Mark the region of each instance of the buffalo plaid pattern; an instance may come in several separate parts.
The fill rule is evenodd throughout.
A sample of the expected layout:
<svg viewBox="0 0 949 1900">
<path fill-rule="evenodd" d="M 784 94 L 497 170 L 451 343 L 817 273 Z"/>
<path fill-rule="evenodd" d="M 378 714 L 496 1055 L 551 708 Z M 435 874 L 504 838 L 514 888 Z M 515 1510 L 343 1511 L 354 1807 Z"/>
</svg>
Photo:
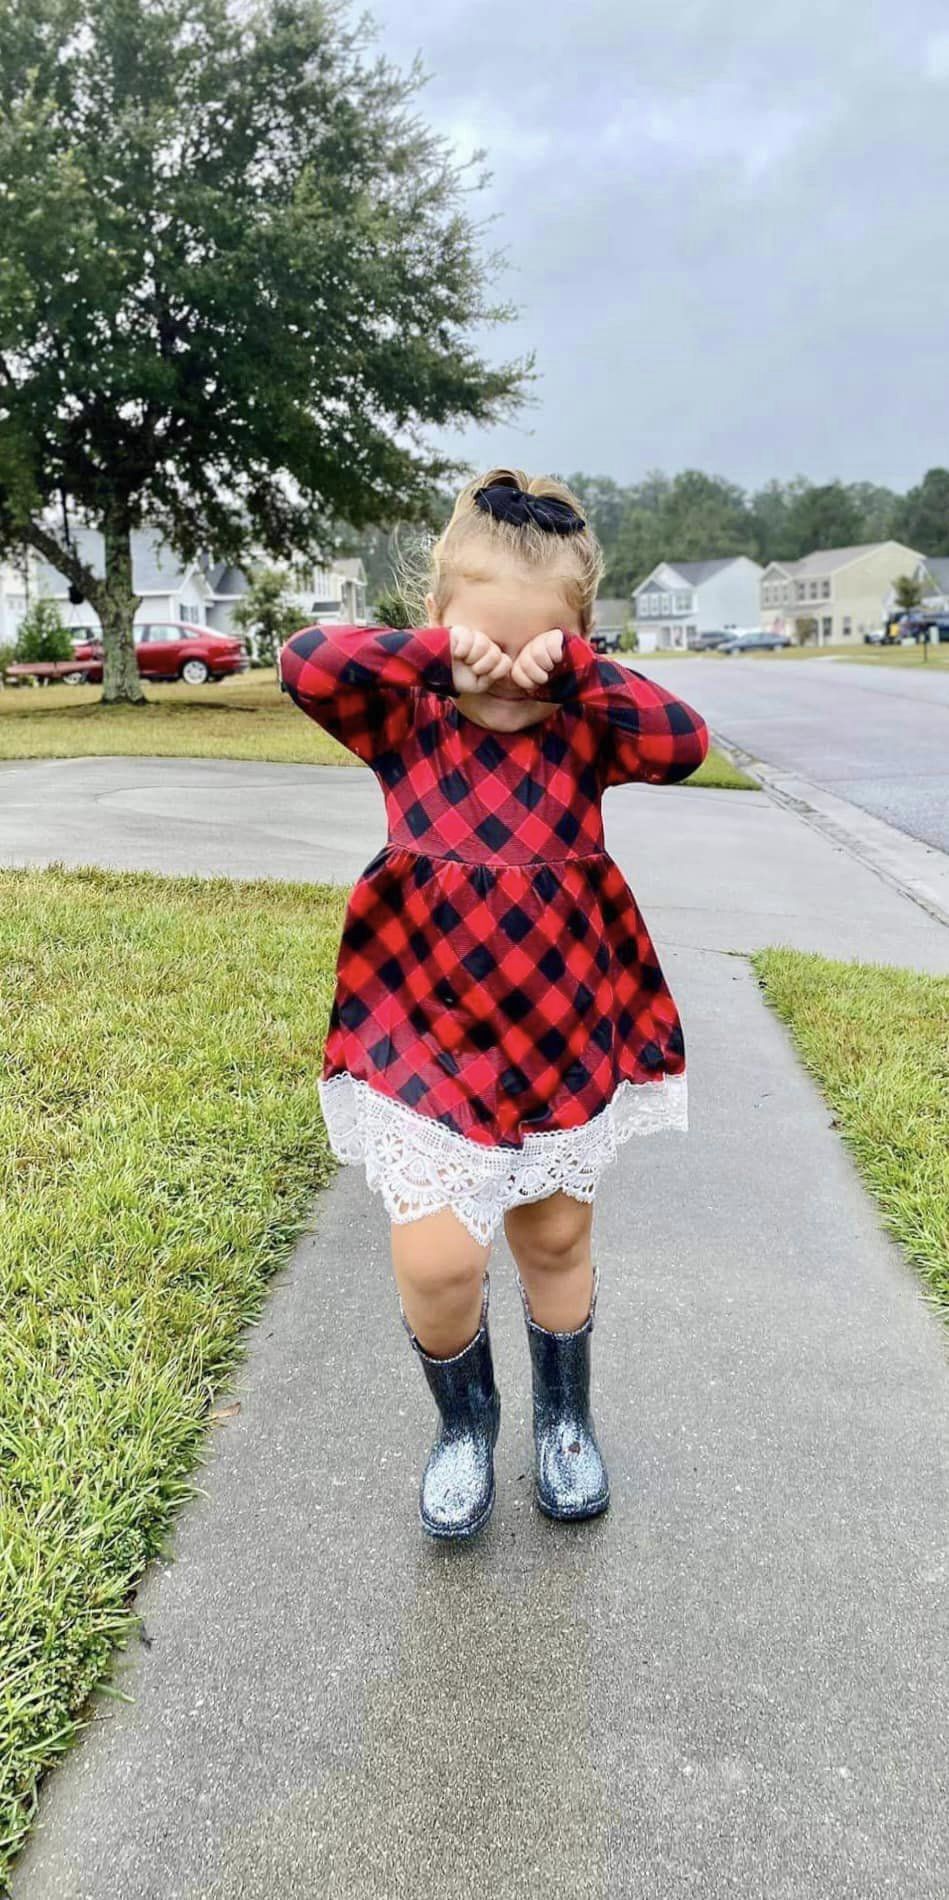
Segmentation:
<svg viewBox="0 0 949 1900">
<path fill-rule="evenodd" d="M 631 891 L 604 846 L 601 801 L 605 787 L 630 780 L 675 781 L 697 769 L 709 746 L 702 716 L 649 678 L 597 657 L 578 635 L 565 634 L 563 659 L 536 696 L 556 706 L 546 719 L 518 733 L 492 733 L 464 716 L 455 703 L 448 631 L 316 628 L 301 629 L 280 650 L 281 681 L 299 707 L 373 767 L 385 794 L 390 837 L 354 887 L 345 919 L 324 1062 L 324 1080 L 346 1074 L 481 1145 L 518 1148 L 528 1133 L 580 1127 L 604 1108 L 624 1081 L 651 1087 L 686 1070 L 682 1027 L 650 936 Z"/>
</svg>

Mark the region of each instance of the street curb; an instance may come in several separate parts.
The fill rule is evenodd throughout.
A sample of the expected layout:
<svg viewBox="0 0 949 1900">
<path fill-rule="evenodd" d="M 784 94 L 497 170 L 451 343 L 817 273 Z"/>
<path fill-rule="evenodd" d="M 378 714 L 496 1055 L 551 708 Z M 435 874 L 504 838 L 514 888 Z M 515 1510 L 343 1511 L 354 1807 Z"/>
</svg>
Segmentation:
<svg viewBox="0 0 949 1900">
<path fill-rule="evenodd" d="M 936 847 L 926 845 L 803 777 L 773 768 L 716 732 L 712 734 L 715 746 L 756 780 L 772 801 L 796 813 L 801 819 L 858 858 L 887 883 L 945 927 L 949 927 L 949 857 Z"/>
</svg>

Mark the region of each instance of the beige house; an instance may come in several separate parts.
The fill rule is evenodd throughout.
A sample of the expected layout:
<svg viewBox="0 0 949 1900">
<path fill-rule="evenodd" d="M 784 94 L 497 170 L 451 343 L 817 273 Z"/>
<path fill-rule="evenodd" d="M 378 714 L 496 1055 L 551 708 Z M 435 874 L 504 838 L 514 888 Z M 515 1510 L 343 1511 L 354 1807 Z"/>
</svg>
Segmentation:
<svg viewBox="0 0 949 1900">
<path fill-rule="evenodd" d="M 881 625 L 886 602 L 897 577 L 915 574 L 923 556 L 898 541 L 891 541 L 819 551 L 794 562 L 771 562 L 763 572 L 760 585 L 760 626 L 796 635 L 799 622 L 812 622 L 808 635 L 820 644 L 831 642 L 862 644 L 865 634 Z"/>
</svg>

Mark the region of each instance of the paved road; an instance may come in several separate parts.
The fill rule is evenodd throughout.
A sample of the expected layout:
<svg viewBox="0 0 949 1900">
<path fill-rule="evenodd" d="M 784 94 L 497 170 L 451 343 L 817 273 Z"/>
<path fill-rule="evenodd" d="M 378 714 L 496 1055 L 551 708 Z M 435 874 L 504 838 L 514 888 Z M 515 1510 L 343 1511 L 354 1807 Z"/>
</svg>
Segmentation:
<svg viewBox="0 0 949 1900">
<path fill-rule="evenodd" d="M 241 1411 L 213 1433 L 199 1495 L 180 1516 L 171 1562 L 154 1565 L 138 1597 L 148 1645 L 134 1643 L 118 1678 L 132 1701 L 103 1701 L 81 1747 L 46 1781 L 37 1831 L 13 1881 L 14 1900 L 460 1900 L 475 1890 L 510 1900 L 942 1900 L 949 1884 L 945 1589 L 949 1446 L 943 1333 L 861 1187 L 822 1102 L 760 994 L 743 951 L 769 940 L 949 972 L 949 932 L 831 841 L 761 795 L 636 786 L 609 795 L 609 839 L 640 897 L 683 1014 L 690 1070 L 691 1133 L 633 1141 L 608 1179 L 596 1217 L 602 1291 L 595 1342 L 599 1418 L 614 1482 L 614 1509 L 595 1526 L 553 1527 L 530 1505 L 527 1355 L 509 1257 L 499 1249 L 493 1270 L 494 1330 L 504 1407 L 496 1517 L 476 1546 L 447 1552 L 421 1540 L 414 1496 L 430 1428 L 430 1402 L 396 1315 L 382 1214 L 349 1169 L 317 1203 L 310 1233 L 273 1291 L 236 1385 Z M 379 842 L 379 802 L 366 774 L 254 767 L 251 822 L 232 823 L 229 800 L 246 768 L 170 767 L 177 812 L 137 760 L 128 782 L 151 789 L 143 846 L 173 869 L 212 850 L 236 875 L 321 876 L 348 851 L 362 863 Z"/>
<path fill-rule="evenodd" d="M 699 707 L 719 734 L 768 763 L 803 776 L 914 837 L 949 853 L 949 669 L 895 669 L 829 661 L 781 661 L 697 658 L 667 662 L 645 660 L 642 668 Z"/>
</svg>

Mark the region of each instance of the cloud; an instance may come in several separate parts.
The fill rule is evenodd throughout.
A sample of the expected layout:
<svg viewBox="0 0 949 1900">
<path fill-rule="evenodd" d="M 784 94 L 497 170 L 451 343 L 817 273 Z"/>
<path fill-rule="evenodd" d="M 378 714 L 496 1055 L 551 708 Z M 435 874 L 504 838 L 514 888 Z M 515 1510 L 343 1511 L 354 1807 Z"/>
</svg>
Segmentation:
<svg viewBox="0 0 949 1900">
<path fill-rule="evenodd" d="M 927 41 L 924 50 L 924 71 L 930 79 L 938 81 L 949 80 L 949 30 L 933 34 Z"/>
<path fill-rule="evenodd" d="M 418 50 L 431 76 L 419 110 L 464 153 L 485 145 L 493 177 L 483 208 L 497 213 L 491 239 L 507 247 L 508 270 L 501 288 L 519 307 L 518 323 L 488 339 L 496 356 L 536 347 L 541 378 L 534 408 L 514 427 L 460 438 L 476 462 L 510 459 L 634 478 L 650 465 L 715 467 L 745 483 L 801 471 L 906 484 L 931 462 L 949 462 L 949 384 L 942 367 L 949 308 L 943 183 L 949 158 L 949 120 L 921 92 L 920 66 L 933 84 L 949 79 L 949 42 L 941 0 L 916 0 L 911 32 L 897 0 L 768 0 L 678 0 L 585 0 L 525 0 L 501 14 L 452 0 L 379 0 L 381 43 L 402 64 Z"/>
</svg>

